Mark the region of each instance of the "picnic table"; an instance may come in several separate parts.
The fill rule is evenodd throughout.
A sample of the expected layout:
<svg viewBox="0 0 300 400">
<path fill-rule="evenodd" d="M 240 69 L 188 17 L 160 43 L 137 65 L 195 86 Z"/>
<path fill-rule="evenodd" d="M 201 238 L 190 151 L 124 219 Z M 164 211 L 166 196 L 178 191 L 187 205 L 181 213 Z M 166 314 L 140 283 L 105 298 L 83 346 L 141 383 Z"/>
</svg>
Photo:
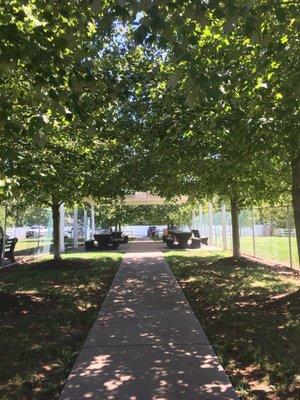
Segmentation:
<svg viewBox="0 0 300 400">
<path fill-rule="evenodd" d="M 90 251 L 98 249 L 103 250 L 117 249 L 121 243 L 128 243 L 128 236 L 122 236 L 122 231 L 115 231 L 113 232 L 107 231 L 103 232 L 102 232 L 95 234 L 94 235 L 94 239 L 89 240 L 85 241 L 85 247 L 86 251 Z M 94 240 L 98 243 L 96 247 L 95 244 Z"/>
<path fill-rule="evenodd" d="M 116 249 L 119 245 L 119 239 L 113 237 L 112 233 L 110 232 L 106 232 L 108 233 L 103 233 L 95 234 L 94 237 L 98 244 L 98 248 L 102 250 L 108 249 L 111 248 Z"/>
<path fill-rule="evenodd" d="M 185 231 L 170 231 L 170 238 L 167 238 L 167 243 L 169 247 L 174 248 L 181 248 L 183 249 L 188 247 L 188 242 L 192 235 L 192 232 L 188 231 L 184 232 Z"/>
<path fill-rule="evenodd" d="M 194 230 L 190 232 L 191 231 L 185 231 L 187 232 L 174 230 L 170 231 L 169 229 L 168 234 L 168 236 L 165 236 L 164 240 L 169 248 L 176 249 L 176 248 L 181 249 L 191 248 L 193 249 L 200 248 L 202 244 L 208 245 L 208 239 L 207 237 L 201 238 L 200 235 L 199 231 Z M 190 244 L 188 243 L 190 240 Z"/>
<path fill-rule="evenodd" d="M 179 249 L 180 248 L 187 248 L 188 246 L 188 242 L 192 235 L 192 233 L 190 232 L 175 231 L 175 236 L 177 240 Z"/>
<path fill-rule="evenodd" d="M 121 239 L 122 237 L 122 231 L 114 231 L 112 232 L 111 233 L 111 237 L 112 235 L 113 239 Z"/>
</svg>

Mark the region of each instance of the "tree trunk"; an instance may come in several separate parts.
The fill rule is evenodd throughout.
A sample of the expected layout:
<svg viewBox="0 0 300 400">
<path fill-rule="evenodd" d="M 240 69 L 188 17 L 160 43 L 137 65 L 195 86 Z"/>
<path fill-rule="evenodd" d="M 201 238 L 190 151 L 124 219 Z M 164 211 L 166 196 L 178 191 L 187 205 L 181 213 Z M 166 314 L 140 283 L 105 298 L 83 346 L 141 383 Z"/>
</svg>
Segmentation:
<svg viewBox="0 0 300 400">
<path fill-rule="evenodd" d="M 119 222 L 115 221 L 115 231 L 118 231 L 118 223 Z"/>
<path fill-rule="evenodd" d="M 52 208 L 53 228 L 53 255 L 55 260 L 57 260 L 61 259 L 60 246 L 60 205 L 58 201 L 53 200 L 52 204 Z"/>
<path fill-rule="evenodd" d="M 119 221 L 118 225 L 119 227 L 119 231 L 121 231 L 121 223 Z"/>
<path fill-rule="evenodd" d="M 294 216 L 294 220 L 296 233 L 297 248 L 298 250 L 299 264 L 300 262 L 300 155 L 298 155 L 298 157 L 293 160 L 292 161 L 292 200 Z"/>
<path fill-rule="evenodd" d="M 234 258 L 238 259 L 241 257 L 240 248 L 240 243 L 239 226 L 239 222 L 238 218 L 239 210 L 238 201 L 237 197 L 232 197 L 230 201 L 231 201 L 231 209 L 232 229 L 232 236 L 233 256 Z"/>
</svg>

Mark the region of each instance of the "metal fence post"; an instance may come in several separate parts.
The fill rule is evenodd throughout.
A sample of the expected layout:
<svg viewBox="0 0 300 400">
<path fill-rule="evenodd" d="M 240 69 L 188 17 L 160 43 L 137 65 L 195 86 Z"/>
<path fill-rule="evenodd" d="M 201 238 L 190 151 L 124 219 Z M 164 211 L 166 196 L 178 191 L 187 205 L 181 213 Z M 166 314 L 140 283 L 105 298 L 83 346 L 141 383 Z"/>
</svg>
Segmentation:
<svg viewBox="0 0 300 400">
<path fill-rule="evenodd" d="M 227 223 L 226 218 L 227 220 L 226 210 L 226 206 L 224 205 L 222 205 L 221 210 L 222 228 L 222 236 L 223 250 L 227 250 L 227 233 L 226 229 Z"/>
<path fill-rule="evenodd" d="M 253 255 L 255 258 L 256 254 L 255 239 L 255 228 L 254 211 L 252 206 L 251 211 L 251 217 L 252 231 L 252 235 L 253 251 Z"/>
<path fill-rule="evenodd" d="M 290 215 L 290 209 L 288 205 L 287 208 L 287 219 L 288 233 L 289 251 L 290 267 L 293 268 L 292 253 L 291 235 Z"/>
<path fill-rule="evenodd" d="M 88 234 L 87 229 L 88 231 L 87 215 L 87 210 L 85 206 L 84 208 L 84 241 L 87 241 L 88 239 Z"/>
<path fill-rule="evenodd" d="M 213 208 L 211 203 L 208 204 L 209 216 L 209 237 L 210 245 L 213 245 Z"/>
<path fill-rule="evenodd" d="M 65 244 L 64 240 L 65 228 L 65 213 L 64 204 L 63 202 L 60 206 L 60 251 L 63 252 L 65 251 Z"/>
<path fill-rule="evenodd" d="M 41 251 L 40 249 L 40 245 L 41 229 L 41 219 L 40 221 L 41 210 L 39 210 L 39 214 L 38 223 L 39 226 L 38 231 L 38 239 L 37 248 L 37 252 L 39 255 Z"/>
</svg>

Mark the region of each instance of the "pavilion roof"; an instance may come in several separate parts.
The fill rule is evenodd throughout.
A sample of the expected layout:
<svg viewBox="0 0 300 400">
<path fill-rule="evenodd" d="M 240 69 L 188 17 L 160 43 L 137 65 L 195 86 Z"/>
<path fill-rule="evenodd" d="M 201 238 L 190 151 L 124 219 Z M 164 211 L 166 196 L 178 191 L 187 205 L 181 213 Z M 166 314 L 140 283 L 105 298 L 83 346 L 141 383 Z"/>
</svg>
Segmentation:
<svg viewBox="0 0 300 400">
<path fill-rule="evenodd" d="M 176 203 L 177 204 L 182 204 L 187 202 L 188 198 L 184 196 L 179 197 L 172 200 L 171 201 L 157 195 L 152 194 L 147 192 L 135 192 L 134 194 L 128 195 L 125 196 L 124 203 L 127 205 L 155 205 L 172 204 Z"/>
</svg>

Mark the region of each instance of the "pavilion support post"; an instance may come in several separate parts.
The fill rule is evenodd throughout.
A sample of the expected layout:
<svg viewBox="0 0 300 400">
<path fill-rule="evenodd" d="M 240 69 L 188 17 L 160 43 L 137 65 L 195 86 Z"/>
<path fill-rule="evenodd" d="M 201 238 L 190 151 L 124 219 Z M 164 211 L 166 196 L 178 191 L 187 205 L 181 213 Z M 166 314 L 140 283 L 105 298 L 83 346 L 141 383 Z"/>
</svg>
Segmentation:
<svg viewBox="0 0 300 400">
<path fill-rule="evenodd" d="M 88 239 L 88 227 L 87 214 L 87 210 L 85 206 L 84 208 L 84 241 L 87 241 Z"/>
<path fill-rule="evenodd" d="M 95 209 L 93 201 L 91 204 L 91 231 L 92 237 L 94 237 L 95 231 Z"/>
<path fill-rule="evenodd" d="M 4 208 L 4 218 L 3 235 L 2 242 L 1 255 L 0 266 L 4 265 L 5 257 L 5 248 L 6 238 L 7 220 L 7 205 L 5 205 Z"/>
<path fill-rule="evenodd" d="M 254 258 L 256 255 L 256 251 L 255 234 L 255 223 L 254 210 L 252 206 L 251 211 L 251 217 L 252 233 L 252 239 L 253 253 Z"/>
<path fill-rule="evenodd" d="M 213 233 L 213 207 L 211 203 L 208 204 L 209 216 L 209 244 L 212 245 L 213 245 L 214 238 Z"/>
<path fill-rule="evenodd" d="M 224 205 L 222 205 L 221 210 L 222 229 L 222 239 L 223 249 L 226 250 L 227 250 L 227 223 L 226 206 Z"/>
<path fill-rule="evenodd" d="M 78 211 L 77 207 L 74 207 L 73 218 L 73 246 L 74 248 L 78 248 Z"/>
<path fill-rule="evenodd" d="M 61 253 L 65 251 L 64 231 L 65 231 L 65 211 L 64 204 L 63 202 L 60 206 L 60 251 Z"/>
</svg>

